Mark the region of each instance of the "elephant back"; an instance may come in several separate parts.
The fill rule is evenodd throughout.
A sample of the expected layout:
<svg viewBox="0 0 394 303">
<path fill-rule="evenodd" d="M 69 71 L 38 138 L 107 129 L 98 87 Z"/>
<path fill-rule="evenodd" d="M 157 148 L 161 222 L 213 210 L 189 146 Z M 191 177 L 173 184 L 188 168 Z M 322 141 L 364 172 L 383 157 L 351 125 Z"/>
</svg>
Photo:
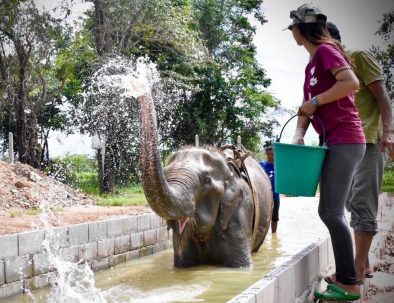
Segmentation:
<svg viewBox="0 0 394 303">
<path fill-rule="evenodd" d="M 273 205 L 273 201 L 271 185 L 270 180 L 261 166 L 256 160 L 249 156 L 244 160 L 244 164 L 249 176 L 250 181 L 254 189 L 257 200 L 258 206 L 258 222 L 257 226 L 258 230 L 253 243 L 252 250 L 254 252 L 258 251 L 264 240 L 269 228 L 272 216 Z"/>
</svg>

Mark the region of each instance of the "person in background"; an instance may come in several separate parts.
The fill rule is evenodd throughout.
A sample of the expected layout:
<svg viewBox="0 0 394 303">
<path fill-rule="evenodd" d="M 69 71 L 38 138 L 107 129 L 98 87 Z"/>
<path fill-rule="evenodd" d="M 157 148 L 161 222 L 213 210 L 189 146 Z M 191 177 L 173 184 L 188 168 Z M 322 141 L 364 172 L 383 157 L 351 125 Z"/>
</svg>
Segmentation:
<svg viewBox="0 0 394 303">
<path fill-rule="evenodd" d="M 358 88 L 359 82 L 351 67 L 351 63 L 339 42 L 331 37 L 327 31 L 326 22 L 327 18 L 314 4 L 304 4 L 294 11 L 290 11 L 290 18 L 294 21 L 287 27 L 291 31 L 296 44 L 304 47 L 310 56 L 310 60 L 305 69 L 304 96 L 303 104 L 299 107 L 296 134 L 298 140 L 302 139 L 310 122 L 319 135 L 321 144 L 326 143 L 321 139 L 325 138 L 328 149 L 323 165 L 320 181 L 320 192 L 318 212 L 320 217 L 328 229 L 330 234 L 334 254 L 336 270 L 336 279 L 334 284 L 328 284 L 326 291 L 313 293 L 317 299 L 336 301 L 351 301 L 360 299 L 360 287 L 357 283 L 355 270 L 352 238 L 349 225 L 345 217 L 345 204 L 351 185 L 356 168 L 364 156 L 366 144 L 361 122 L 354 101 L 354 93 Z M 324 130 L 321 126 L 320 122 L 324 125 Z"/>
<path fill-rule="evenodd" d="M 266 155 L 267 159 L 260 162 L 261 165 L 270 179 L 272 188 L 273 198 L 274 204 L 271 223 L 271 232 L 276 234 L 279 218 L 280 196 L 279 193 L 275 193 L 275 179 L 274 158 L 274 152 L 272 147 L 267 147 L 265 150 Z"/>
<path fill-rule="evenodd" d="M 364 50 L 347 51 L 355 64 L 355 71 L 360 83 L 360 87 L 356 95 L 356 105 L 363 125 L 363 129 L 367 143 L 365 155 L 356 170 L 347 202 L 347 208 L 351 214 L 350 224 L 354 231 L 355 249 L 355 264 L 357 281 L 361 284 L 365 278 L 371 278 L 373 270 L 370 265 L 368 255 L 373 237 L 377 232 L 377 214 L 380 189 L 386 161 L 388 157 L 394 158 L 394 136 L 392 130 L 392 109 L 390 99 L 385 86 L 383 74 L 380 67 L 371 53 Z M 341 42 L 340 32 L 334 23 L 327 21 L 327 29 L 333 38 Z M 325 278 L 328 283 L 335 281 L 335 274 Z"/>
</svg>

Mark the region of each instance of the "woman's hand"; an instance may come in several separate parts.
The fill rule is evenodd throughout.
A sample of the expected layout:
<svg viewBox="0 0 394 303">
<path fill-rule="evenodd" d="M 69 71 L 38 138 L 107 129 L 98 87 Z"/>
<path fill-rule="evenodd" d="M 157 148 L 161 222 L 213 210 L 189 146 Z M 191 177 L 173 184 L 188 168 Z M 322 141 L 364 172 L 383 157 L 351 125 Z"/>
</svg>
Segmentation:
<svg viewBox="0 0 394 303">
<path fill-rule="evenodd" d="M 312 104 L 311 100 L 305 102 L 299 107 L 297 115 L 300 116 L 312 116 L 314 113 L 316 109 L 316 106 Z"/>
</svg>

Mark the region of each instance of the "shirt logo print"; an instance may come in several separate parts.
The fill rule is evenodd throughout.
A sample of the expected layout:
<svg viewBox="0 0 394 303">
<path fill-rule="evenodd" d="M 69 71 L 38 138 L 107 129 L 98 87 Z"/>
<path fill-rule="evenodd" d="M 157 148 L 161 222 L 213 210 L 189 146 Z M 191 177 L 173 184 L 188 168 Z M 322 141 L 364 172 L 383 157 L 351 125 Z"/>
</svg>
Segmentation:
<svg viewBox="0 0 394 303">
<path fill-rule="evenodd" d="M 318 82 L 318 81 L 317 77 L 314 77 L 315 67 L 316 66 L 313 66 L 310 71 L 311 76 L 310 81 L 310 86 L 315 86 Z"/>
</svg>

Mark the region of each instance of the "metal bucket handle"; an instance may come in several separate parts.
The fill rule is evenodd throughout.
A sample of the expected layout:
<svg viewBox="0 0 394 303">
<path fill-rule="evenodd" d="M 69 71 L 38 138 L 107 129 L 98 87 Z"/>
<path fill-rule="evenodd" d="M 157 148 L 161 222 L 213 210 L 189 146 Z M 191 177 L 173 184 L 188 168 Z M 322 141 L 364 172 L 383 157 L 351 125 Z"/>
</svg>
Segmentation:
<svg viewBox="0 0 394 303">
<path fill-rule="evenodd" d="M 310 120 L 315 119 L 319 122 L 322 128 L 323 132 L 323 146 L 326 146 L 326 132 L 323 124 L 321 120 L 322 119 L 320 119 L 316 117 L 312 117 L 314 118 L 309 118 Z M 280 134 L 278 138 L 277 136 L 276 142 L 280 142 L 281 136 L 282 138 L 282 134 L 284 130 L 284 129 L 289 122 L 294 118 L 298 116 L 297 114 L 288 119 L 287 121 L 282 128 Z"/>
</svg>

